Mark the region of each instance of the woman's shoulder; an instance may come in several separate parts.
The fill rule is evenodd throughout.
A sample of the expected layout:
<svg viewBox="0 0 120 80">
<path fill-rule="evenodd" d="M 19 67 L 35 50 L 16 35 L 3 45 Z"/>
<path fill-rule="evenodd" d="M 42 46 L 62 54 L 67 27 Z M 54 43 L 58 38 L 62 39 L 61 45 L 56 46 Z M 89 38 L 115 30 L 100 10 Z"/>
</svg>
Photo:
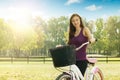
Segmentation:
<svg viewBox="0 0 120 80">
<path fill-rule="evenodd" d="M 88 27 L 84 27 L 83 29 L 85 32 L 90 30 L 89 29 Z"/>
<path fill-rule="evenodd" d="M 90 33 L 90 31 L 88 27 L 84 27 L 83 30 L 84 37 L 85 35 L 87 37 Z"/>
</svg>

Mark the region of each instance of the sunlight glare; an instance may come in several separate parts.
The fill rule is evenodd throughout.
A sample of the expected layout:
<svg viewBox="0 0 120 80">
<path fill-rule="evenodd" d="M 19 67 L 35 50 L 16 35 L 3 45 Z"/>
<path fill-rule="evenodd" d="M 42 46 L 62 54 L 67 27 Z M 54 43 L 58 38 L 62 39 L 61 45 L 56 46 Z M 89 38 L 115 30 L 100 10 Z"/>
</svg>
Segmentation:
<svg viewBox="0 0 120 80">
<path fill-rule="evenodd" d="M 12 26 L 15 30 L 20 31 L 24 31 L 28 29 L 30 25 L 30 16 L 31 18 L 29 9 L 25 8 L 20 7 L 22 8 L 14 8 L 12 7 L 8 9 L 10 10 L 9 13 L 10 11 L 9 16 L 9 18 L 15 22 L 14 24 L 16 25 Z"/>
</svg>

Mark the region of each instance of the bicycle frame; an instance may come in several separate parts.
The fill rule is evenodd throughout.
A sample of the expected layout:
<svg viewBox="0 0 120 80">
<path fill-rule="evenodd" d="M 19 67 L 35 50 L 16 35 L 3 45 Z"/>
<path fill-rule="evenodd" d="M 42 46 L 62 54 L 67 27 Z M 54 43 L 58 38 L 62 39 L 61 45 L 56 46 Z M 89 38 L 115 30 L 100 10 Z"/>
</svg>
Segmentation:
<svg viewBox="0 0 120 80">
<path fill-rule="evenodd" d="M 70 72 L 72 76 L 73 80 L 77 80 L 82 79 L 80 80 L 85 80 L 84 77 L 78 67 L 74 64 L 73 65 L 69 65 L 70 67 Z M 94 68 L 89 72 L 93 75 L 90 76 L 89 80 L 92 80 L 93 76 L 94 71 L 93 73 L 94 70 L 95 72 L 96 68 L 92 67 Z M 76 50 L 76 51 L 83 47 L 85 45 L 89 44 L 89 42 L 87 42 L 83 44 L 74 50 Z M 87 77 L 86 80 L 88 80 L 88 75 L 89 77 L 88 71 L 89 65 L 86 70 Z M 69 72 L 65 72 L 68 73 L 69 75 Z"/>
<path fill-rule="evenodd" d="M 90 79 L 88 80 L 92 80 L 94 75 L 98 70 L 98 67 L 96 66 L 92 66 L 91 70 L 90 68 L 90 64 L 89 63 L 85 73 L 86 74 L 86 78 L 85 76 L 86 80 Z"/>
<path fill-rule="evenodd" d="M 84 77 L 77 66 L 74 64 L 75 65 L 70 65 L 70 68 L 73 73 L 72 72 L 73 80 L 75 79 L 80 80 L 78 79 L 84 80 Z"/>
<path fill-rule="evenodd" d="M 86 74 L 86 78 L 85 79 L 78 67 L 74 64 L 72 65 L 70 65 L 70 72 L 72 76 L 72 79 L 75 80 L 81 80 L 79 79 L 84 80 L 89 80 L 87 79 L 92 80 L 94 74 L 97 72 L 98 68 L 99 67 L 95 67 L 95 66 L 91 68 L 93 69 L 88 69 L 90 68 L 88 64 L 88 66 L 85 73 Z M 89 70 L 91 71 L 88 71 Z M 67 72 L 66 71 L 66 73 L 67 73 Z M 68 74 L 69 74 L 69 73 L 68 72 Z"/>
</svg>

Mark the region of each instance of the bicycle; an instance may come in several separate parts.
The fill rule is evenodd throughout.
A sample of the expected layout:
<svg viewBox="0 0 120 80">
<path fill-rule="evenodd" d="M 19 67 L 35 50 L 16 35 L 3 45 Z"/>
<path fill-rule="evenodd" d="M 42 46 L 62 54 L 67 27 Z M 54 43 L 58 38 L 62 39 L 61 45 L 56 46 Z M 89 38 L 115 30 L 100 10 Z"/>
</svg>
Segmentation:
<svg viewBox="0 0 120 80">
<path fill-rule="evenodd" d="M 95 63 L 98 61 L 94 58 L 88 58 L 87 61 L 88 59 L 88 64 L 85 74 L 85 76 L 83 76 L 81 72 L 77 66 L 75 64 L 76 60 L 75 55 L 75 51 L 80 49 L 81 48 L 85 45 L 89 44 L 89 42 L 87 42 L 83 44 L 79 47 L 75 49 L 75 47 L 73 46 L 67 45 L 59 47 L 58 47 L 51 49 L 50 50 L 50 51 L 52 58 L 54 66 L 57 70 L 62 71 L 62 75 L 61 73 L 56 79 L 57 80 L 104 80 L 104 78 L 102 72 L 99 67 L 95 66 Z M 70 68 L 66 71 L 63 69 L 61 68 L 65 67 L 66 67 L 66 66 Z"/>
</svg>

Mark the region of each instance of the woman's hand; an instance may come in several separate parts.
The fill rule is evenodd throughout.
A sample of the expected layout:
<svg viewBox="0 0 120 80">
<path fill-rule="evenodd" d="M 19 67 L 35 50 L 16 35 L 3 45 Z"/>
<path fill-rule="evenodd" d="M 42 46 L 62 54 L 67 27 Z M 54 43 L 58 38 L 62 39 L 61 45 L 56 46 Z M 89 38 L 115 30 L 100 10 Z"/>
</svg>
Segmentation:
<svg viewBox="0 0 120 80">
<path fill-rule="evenodd" d="M 89 41 L 90 43 L 94 43 L 96 40 L 93 36 Z"/>
<path fill-rule="evenodd" d="M 85 36 L 89 38 L 88 39 L 90 43 L 94 43 L 96 40 L 93 35 L 87 27 L 84 28 L 85 34 Z"/>
</svg>

